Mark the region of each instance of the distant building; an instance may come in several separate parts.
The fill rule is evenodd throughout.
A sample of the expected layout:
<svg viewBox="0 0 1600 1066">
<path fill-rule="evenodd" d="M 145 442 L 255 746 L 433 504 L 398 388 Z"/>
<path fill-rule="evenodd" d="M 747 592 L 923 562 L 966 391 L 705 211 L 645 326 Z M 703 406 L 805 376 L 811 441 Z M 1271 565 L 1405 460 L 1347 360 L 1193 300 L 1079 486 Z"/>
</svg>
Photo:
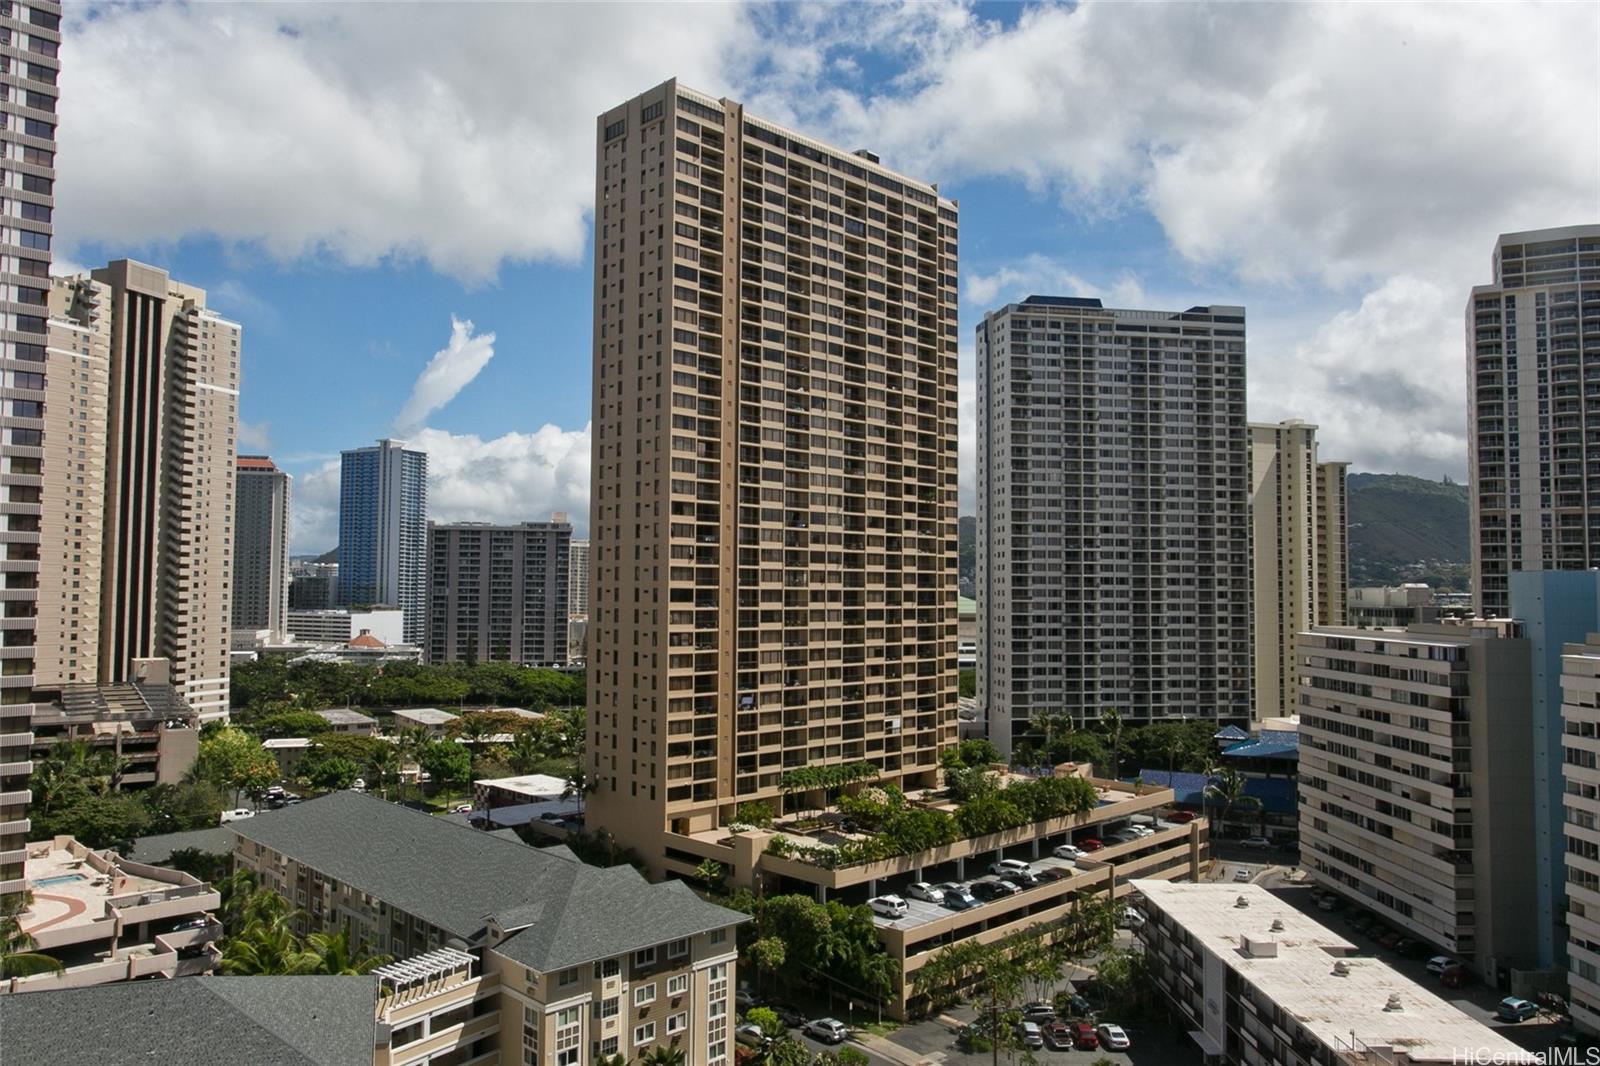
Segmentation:
<svg viewBox="0 0 1600 1066">
<path fill-rule="evenodd" d="M 1243 307 L 1218 305 L 1171 311 L 1109 309 L 1097 299 L 1035 295 L 988 313 L 976 328 L 979 523 L 976 550 L 978 618 L 977 699 L 989 722 L 989 738 L 1005 753 L 1030 734 L 1042 712 L 1098 716 L 1103 708 L 1117 708 L 1130 724 L 1195 717 L 1247 723 L 1251 717 L 1250 438 L 1245 416 L 1246 318 Z"/>
<path fill-rule="evenodd" d="M 1250 423 L 1250 439 L 1254 657 L 1254 700 L 1251 714 L 1254 721 L 1292 713 L 1297 699 L 1298 682 L 1294 651 L 1296 635 L 1308 627 L 1344 624 L 1347 581 L 1346 558 L 1346 463 L 1320 461 L 1315 425 L 1291 419 L 1280 423 Z"/>
<path fill-rule="evenodd" d="M 1481 1061 L 1531 1066 L 1543 1060 L 1415 982 L 1263 888 L 1252 884 L 1191 884 L 1139 879 L 1131 886 L 1144 895 L 1145 923 L 1137 930 L 1156 985 L 1176 1011 L 1207 1063 L 1274 1063 L 1283 1066 L 1354 1066 L 1365 1063 L 1413 1066 Z"/>
<path fill-rule="evenodd" d="M 459 716 L 453 713 L 434 708 L 410 708 L 391 711 L 395 730 L 420 728 L 428 731 L 436 737 L 443 737 L 446 725 L 457 720 Z"/>
<path fill-rule="evenodd" d="M 569 553 L 569 613 L 572 618 L 587 618 L 589 611 L 590 543 L 587 538 L 571 539 Z"/>
<path fill-rule="evenodd" d="M 1600 1033 L 1600 827 L 1600 721 L 1600 635 L 1589 635 L 1585 641 L 1566 646 L 1561 677 L 1564 762 L 1564 831 L 1566 910 L 1569 939 L 1566 946 L 1570 1005 L 1574 1021 L 1589 1034 Z"/>
<path fill-rule="evenodd" d="M 1466 308 L 1473 585 L 1477 613 L 1486 617 L 1507 617 L 1510 606 L 1510 574 L 1518 570 L 1587 569 L 1600 566 L 1600 508 L 1591 503 L 1590 472 L 1600 460 L 1600 447 L 1585 426 L 1597 406 L 1587 388 L 1588 366 L 1600 348 L 1600 341 L 1590 321 L 1600 308 L 1600 223 L 1500 234 L 1492 252 L 1492 282 L 1473 287 Z"/>
<path fill-rule="evenodd" d="M 31 949 L 56 959 L 65 971 L 0 979 L 0 992 L 31 993 L 156 977 L 168 978 L 210 973 L 220 961 L 220 953 L 213 945 L 222 935 L 222 926 L 211 913 L 221 905 L 218 890 L 188 874 L 131 863 L 110 850 L 94 852 L 67 835 L 27 844 L 26 875 L 32 890 L 32 904 L 18 916 L 19 927 L 34 943 Z M 9 1029 L 4 1040 L 8 1049 L 16 1049 Z M 47 1061 L 71 1061 L 51 1056 Z"/>
<path fill-rule="evenodd" d="M 429 663 L 504 661 L 531 666 L 560 666 L 568 662 L 569 596 L 571 525 L 563 520 L 502 525 L 471 522 L 428 525 L 427 656 Z"/>
<path fill-rule="evenodd" d="M 1355 900 L 1407 935 L 1469 961 L 1488 983 L 1509 988 L 1515 971 L 1538 970 L 1534 832 L 1530 647 L 1513 621 L 1472 621 L 1395 630 L 1317 629 L 1301 634 L 1298 651 L 1301 667 L 1299 802 L 1302 865 L 1316 883 Z"/>
<path fill-rule="evenodd" d="M 350 708 L 333 708 L 315 712 L 329 723 L 331 733 L 335 733 L 365 736 L 375 735 L 377 731 L 377 720 Z"/>
<path fill-rule="evenodd" d="M 1414 624 L 1434 623 L 1440 619 L 1440 609 L 1434 604 L 1432 589 L 1427 584 L 1408 583 L 1395 587 L 1358 587 L 1350 589 L 1347 602 L 1347 620 L 1349 625 L 1358 627 L 1401 628 Z"/>
<path fill-rule="evenodd" d="M 233 629 L 240 630 L 263 630 L 279 635 L 287 633 L 289 575 L 290 475 L 276 467 L 268 456 L 241 456 L 237 457 L 234 547 Z"/>
<path fill-rule="evenodd" d="M 335 606 L 338 567 L 336 563 L 294 562 L 291 566 L 289 593 L 289 605 L 291 610 L 325 610 Z"/>
<path fill-rule="evenodd" d="M 336 602 L 341 607 L 362 607 L 377 604 L 396 605 L 404 614 L 404 643 L 423 644 L 426 632 L 427 453 L 405 447 L 403 442 L 385 439 L 374 446 L 348 450 L 341 453 L 338 572 Z"/>
<path fill-rule="evenodd" d="M 163 659 L 135 663 L 135 673 L 129 681 L 104 685 L 74 684 L 62 686 L 54 701 L 39 705 L 34 712 L 32 752 L 34 759 L 44 759 L 57 744 L 72 741 L 88 742 L 93 748 L 113 754 L 122 768 L 119 783 L 122 789 L 181 782 L 197 758 L 200 719 L 170 682 L 169 666 Z"/>
<path fill-rule="evenodd" d="M 400 644 L 405 642 L 403 614 L 398 608 L 378 608 L 364 610 L 357 609 L 293 610 L 289 612 L 288 628 L 294 639 L 298 641 L 343 644 L 366 632 L 386 644 Z"/>
</svg>

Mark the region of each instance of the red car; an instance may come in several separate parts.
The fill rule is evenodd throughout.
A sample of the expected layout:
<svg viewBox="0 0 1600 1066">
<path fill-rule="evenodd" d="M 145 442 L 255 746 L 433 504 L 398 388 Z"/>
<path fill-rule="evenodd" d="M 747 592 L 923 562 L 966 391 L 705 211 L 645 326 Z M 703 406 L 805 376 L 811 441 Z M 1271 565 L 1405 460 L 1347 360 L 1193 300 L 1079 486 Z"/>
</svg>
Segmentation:
<svg viewBox="0 0 1600 1066">
<path fill-rule="evenodd" d="M 1166 816 L 1167 821 L 1178 824 L 1186 824 L 1194 821 L 1197 817 L 1195 813 L 1186 811 L 1179 811 Z"/>
<path fill-rule="evenodd" d="M 1099 838 L 1086 838 L 1076 842 L 1078 847 L 1083 851 L 1090 852 L 1101 850 L 1105 845 Z"/>
<path fill-rule="evenodd" d="M 1093 1025 L 1087 1022 L 1078 1022 L 1073 1027 L 1074 1040 L 1076 1048 L 1080 1050 L 1097 1050 L 1099 1046 L 1098 1036 Z"/>
</svg>

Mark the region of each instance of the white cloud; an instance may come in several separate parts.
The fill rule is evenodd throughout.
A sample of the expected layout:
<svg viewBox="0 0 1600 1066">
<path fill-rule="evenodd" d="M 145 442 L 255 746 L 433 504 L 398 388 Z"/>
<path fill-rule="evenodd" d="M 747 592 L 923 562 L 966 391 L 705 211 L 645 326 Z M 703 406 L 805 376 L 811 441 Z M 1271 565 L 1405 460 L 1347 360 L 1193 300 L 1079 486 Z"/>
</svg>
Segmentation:
<svg viewBox="0 0 1600 1066">
<path fill-rule="evenodd" d="M 550 5 L 330 5 L 194 4 L 190 5 L 106 5 L 69 11 L 72 60 L 62 71 L 58 203 L 68 239 L 130 245 L 209 232 L 227 241 L 258 242 L 281 259 L 322 252 L 357 266 L 413 257 L 469 282 L 490 279 L 504 260 L 578 259 L 587 241 L 596 115 L 674 74 L 712 91 L 725 87 L 724 71 L 756 46 L 741 8 L 728 5 L 584 4 Z"/>
<path fill-rule="evenodd" d="M 446 347 L 437 351 L 415 382 L 408 400 L 394 422 L 394 432 L 405 437 L 420 428 L 429 415 L 446 405 L 481 372 L 493 357 L 496 335 L 492 332 L 475 335 L 473 321 L 457 319 L 453 314 L 451 336 Z"/>
<path fill-rule="evenodd" d="M 270 450 L 270 423 L 266 421 L 250 422 L 241 419 L 237 425 L 237 448 L 240 453 L 264 454 Z"/>
<path fill-rule="evenodd" d="M 967 273 L 964 283 L 964 294 L 970 312 L 979 314 L 1035 294 L 1100 298 L 1112 307 L 1142 308 L 1149 298 L 1139 278 L 1131 272 L 1125 272 L 1108 288 L 1080 277 L 1064 264 L 1044 255 L 1033 253 L 1011 262 L 988 274 Z"/>
<path fill-rule="evenodd" d="M 548 423 L 532 433 L 510 433 L 490 439 L 426 428 L 413 435 L 407 443 L 429 453 L 429 518 L 438 521 L 480 520 L 501 522 L 544 521 L 555 511 L 567 512 L 580 537 L 587 528 L 589 504 L 590 431 L 587 425 L 582 430 L 565 430 Z M 339 461 L 334 458 L 297 477 L 293 505 L 293 549 L 296 554 L 325 551 L 337 544 Z"/>
</svg>

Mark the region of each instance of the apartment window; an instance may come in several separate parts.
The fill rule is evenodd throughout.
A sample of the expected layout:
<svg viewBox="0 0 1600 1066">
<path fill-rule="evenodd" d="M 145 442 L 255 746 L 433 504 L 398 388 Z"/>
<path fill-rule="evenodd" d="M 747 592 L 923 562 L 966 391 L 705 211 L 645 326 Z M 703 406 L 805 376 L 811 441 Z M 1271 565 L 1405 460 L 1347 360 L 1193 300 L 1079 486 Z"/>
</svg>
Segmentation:
<svg viewBox="0 0 1600 1066">
<path fill-rule="evenodd" d="M 598 1001 L 596 1005 L 596 1017 L 603 1019 L 617 1016 L 620 1009 L 620 997 L 610 997 Z"/>
<path fill-rule="evenodd" d="M 579 971 L 577 967 L 572 967 L 559 972 L 557 981 L 558 987 L 566 987 L 575 984 L 579 981 Z"/>
<path fill-rule="evenodd" d="M 679 974 L 669 979 L 668 986 L 668 996 L 674 996 L 681 995 L 687 992 L 689 984 L 689 976 L 686 974 Z"/>
<path fill-rule="evenodd" d="M 633 1034 L 633 1043 L 636 1045 L 647 1043 L 653 1040 L 655 1036 L 655 1023 L 652 1021 L 635 1027 Z"/>
<path fill-rule="evenodd" d="M 684 1032 L 687 1028 L 687 1022 L 688 1016 L 687 1012 L 679 1012 L 668 1017 L 666 1027 L 666 1031 L 668 1035 Z"/>
<path fill-rule="evenodd" d="M 686 938 L 672 941 L 667 946 L 667 953 L 669 958 L 679 958 L 686 957 L 689 952 L 689 942 Z"/>
<path fill-rule="evenodd" d="M 640 986 L 634 989 L 634 1006 L 639 1007 L 654 1002 L 657 997 L 656 984 L 653 982 L 649 984 Z"/>
<path fill-rule="evenodd" d="M 619 1040 L 615 1037 L 610 1037 L 601 1041 L 599 1046 L 601 1055 L 606 1056 L 613 1056 L 617 1054 L 619 1050 Z"/>
<path fill-rule="evenodd" d="M 633 952 L 633 965 L 636 967 L 645 967 L 654 965 L 656 958 L 656 947 L 651 947 Z"/>
<path fill-rule="evenodd" d="M 727 938 L 727 929 L 715 929 L 710 933 L 709 942 L 714 945 L 719 945 L 725 943 Z"/>
<path fill-rule="evenodd" d="M 594 976 L 596 980 L 617 977 L 620 973 L 620 959 L 613 958 L 594 963 Z"/>
</svg>

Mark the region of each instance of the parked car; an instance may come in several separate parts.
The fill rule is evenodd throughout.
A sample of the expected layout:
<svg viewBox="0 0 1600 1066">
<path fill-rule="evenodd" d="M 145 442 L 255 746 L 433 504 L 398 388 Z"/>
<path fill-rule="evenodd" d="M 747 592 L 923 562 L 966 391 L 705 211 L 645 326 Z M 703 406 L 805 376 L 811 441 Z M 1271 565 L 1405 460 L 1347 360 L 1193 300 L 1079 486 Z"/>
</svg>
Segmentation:
<svg viewBox="0 0 1600 1066">
<path fill-rule="evenodd" d="M 770 1041 L 760 1026 L 753 1023 L 745 1023 L 737 1026 L 735 1030 L 735 1039 L 738 1044 L 761 1050 L 765 1049 Z"/>
<path fill-rule="evenodd" d="M 1054 848 L 1052 854 L 1057 858 L 1068 860 L 1075 860 L 1083 856 L 1084 851 L 1075 845 L 1069 843 L 1060 845 Z"/>
<path fill-rule="evenodd" d="M 1130 843 L 1141 839 L 1139 834 L 1130 829 L 1120 831 L 1111 835 L 1107 840 L 1107 844 L 1121 844 Z"/>
<path fill-rule="evenodd" d="M 907 886 L 906 895 L 912 899 L 938 904 L 943 903 L 943 890 L 937 886 L 924 882 L 917 882 Z"/>
<path fill-rule="evenodd" d="M 1034 1000 L 1024 1005 L 1021 1013 L 1024 1020 L 1036 1022 L 1044 1022 L 1053 1020 L 1055 1015 L 1051 1004 Z"/>
<path fill-rule="evenodd" d="M 1444 987 L 1453 989 L 1461 988 L 1471 983 L 1471 973 L 1464 964 L 1453 960 L 1440 974 L 1440 982 Z"/>
<path fill-rule="evenodd" d="M 1422 941 L 1407 937 L 1403 937 L 1394 945 L 1394 950 L 1404 958 L 1413 959 L 1422 957 L 1426 953 L 1427 947 Z"/>
<path fill-rule="evenodd" d="M 787 1027 L 794 1028 L 803 1027 L 807 1022 L 807 1015 L 792 1005 L 784 1003 L 765 1004 L 768 1009 L 772 1010 Z"/>
<path fill-rule="evenodd" d="M 1071 875 L 1068 870 L 1057 868 L 1049 868 L 1038 872 L 1034 875 L 1036 883 L 1040 884 L 1051 883 L 1064 879 Z"/>
<path fill-rule="evenodd" d="M 941 893 L 941 905 L 948 909 L 962 911 L 978 906 L 980 901 L 963 885 L 954 882 L 939 884 L 938 889 Z"/>
<path fill-rule="evenodd" d="M 454 809 L 454 813 L 461 814 L 470 814 L 474 809 L 471 803 L 457 805 Z"/>
<path fill-rule="evenodd" d="M 1331 912 L 1339 909 L 1339 901 L 1337 897 L 1330 895 L 1326 895 L 1317 901 L 1318 908 L 1326 912 Z"/>
<path fill-rule="evenodd" d="M 1247 868 L 1240 868 L 1234 872 L 1233 881 L 1237 883 L 1249 883 L 1252 879 L 1252 874 Z"/>
<path fill-rule="evenodd" d="M 255 812 L 248 808 L 237 808 L 230 811 L 222 811 L 220 818 L 221 823 L 225 824 L 230 822 L 242 820 L 251 818 L 255 816 Z"/>
<path fill-rule="evenodd" d="M 904 899 L 896 895 L 882 895 L 868 900 L 868 905 L 876 914 L 893 919 L 904 917 L 908 912 L 908 904 Z"/>
<path fill-rule="evenodd" d="M 988 902 L 1004 898 L 1016 893 L 1019 889 L 1005 881 L 988 879 L 973 882 L 970 887 L 971 894 L 979 900 L 984 902 Z"/>
<path fill-rule="evenodd" d="M 1249 836 L 1240 841 L 1240 846 L 1244 848 L 1259 850 L 1269 850 L 1274 846 L 1272 842 L 1269 838 L 1262 836 Z"/>
<path fill-rule="evenodd" d="M 1084 852 L 1092 852 L 1100 850 L 1105 847 L 1104 842 L 1098 838 L 1090 837 L 1077 841 L 1077 846 Z"/>
<path fill-rule="evenodd" d="M 207 926 L 210 920 L 207 916 L 200 916 L 194 918 L 186 919 L 177 923 L 173 928 L 173 931 L 203 928 Z"/>
<path fill-rule="evenodd" d="M 1082 994 L 1072 993 L 1065 997 L 1066 1012 L 1075 1018 L 1089 1018 L 1094 1015 L 1094 1011 L 1087 999 Z M 1062 997 L 1058 996 L 1057 1001 L 1058 1008 L 1063 1005 Z"/>
<path fill-rule="evenodd" d="M 1400 941 L 1403 937 L 1397 930 L 1387 929 L 1376 938 L 1379 945 L 1388 949 L 1393 949 Z"/>
<path fill-rule="evenodd" d="M 1137 910 L 1130 906 L 1124 908 L 1118 922 L 1119 926 L 1126 929 L 1137 930 L 1145 924 L 1146 918 Z"/>
<path fill-rule="evenodd" d="M 1128 827 L 1128 831 L 1141 838 L 1153 835 L 1157 831 L 1152 827 L 1147 825 L 1139 824 Z"/>
<path fill-rule="evenodd" d="M 736 1009 L 742 1013 L 757 1005 L 757 1000 L 753 992 L 747 988 L 739 988 L 735 994 L 735 1001 Z"/>
<path fill-rule="evenodd" d="M 842 1022 L 832 1018 L 821 1018 L 806 1023 L 803 1031 L 807 1035 L 823 1043 L 838 1044 L 844 1042 L 848 1036 L 848 1030 Z"/>
<path fill-rule="evenodd" d="M 1035 1049 L 1042 1048 L 1044 1043 L 1040 1026 L 1035 1022 L 1026 1020 L 1017 1023 L 1015 1030 L 1016 1037 L 1019 1043 L 1026 1048 Z"/>
<path fill-rule="evenodd" d="M 1516 997 L 1507 996 L 1501 1000 L 1496 1009 L 1496 1015 L 1499 1019 L 1511 1022 L 1521 1022 L 1538 1015 L 1538 1007 L 1530 1001 Z"/>
<path fill-rule="evenodd" d="M 1098 1035 L 1093 1025 L 1088 1022 L 1078 1022 L 1073 1027 L 1074 1046 L 1080 1050 L 1097 1050 L 1099 1046 Z"/>
<path fill-rule="evenodd" d="M 1118 1025 L 1107 1023 L 1102 1023 L 1096 1027 L 1096 1033 L 1100 1046 L 1105 1049 L 1119 1051 L 1128 1049 L 1131 1045 L 1131 1041 L 1126 1032 Z"/>
<path fill-rule="evenodd" d="M 1167 821 L 1177 824 L 1187 824 L 1193 822 L 1197 817 L 1194 812 L 1184 811 L 1177 811 L 1166 816 Z"/>
<path fill-rule="evenodd" d="M 1073 1046 L 1073 1035 L 1069 1026 L 1064 1023 L 1057 1021 L 1042 1024 L 1041 1028 L 1043 1039 L 1047 1047 L 1053 1050 L 1070 1050 Z"/>
<path fill-rule="evenodd" d="M 1031 877 L 1032 871 L 1030 864 L 1021 860 L 1009 859 L 1002 859 L 992 864 L 989 869 L 990 873 L 1004 879 L 1015 881 Z"/>
</svg>

